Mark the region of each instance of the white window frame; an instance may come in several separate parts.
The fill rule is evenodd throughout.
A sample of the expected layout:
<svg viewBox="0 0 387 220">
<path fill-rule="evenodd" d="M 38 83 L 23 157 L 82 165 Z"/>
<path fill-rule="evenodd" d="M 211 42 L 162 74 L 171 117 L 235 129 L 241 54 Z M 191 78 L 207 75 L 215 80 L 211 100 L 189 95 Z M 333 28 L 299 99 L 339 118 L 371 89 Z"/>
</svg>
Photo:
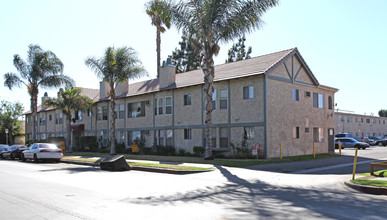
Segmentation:
<svg viewBox="0 0 387 220">
<path fill-rule="evenodd" d="M 228 109 L 228 89 L 219 89 L 220 102 L 219 109 L 225 110 Z M 225 101 L 225 107 L 223 106 L 222 108 L 222 102 L 224 103 Z"/>
<path fill-rule="evenodd" d="M 172 113 L 172 109 L 173 101 L 171 96 L 167 96 L 166 98 L 165 96 L 165 114 L 167 115 L 171 115 Z M 171 103 L 168 103 L 169 102 Z"/>
</svg>

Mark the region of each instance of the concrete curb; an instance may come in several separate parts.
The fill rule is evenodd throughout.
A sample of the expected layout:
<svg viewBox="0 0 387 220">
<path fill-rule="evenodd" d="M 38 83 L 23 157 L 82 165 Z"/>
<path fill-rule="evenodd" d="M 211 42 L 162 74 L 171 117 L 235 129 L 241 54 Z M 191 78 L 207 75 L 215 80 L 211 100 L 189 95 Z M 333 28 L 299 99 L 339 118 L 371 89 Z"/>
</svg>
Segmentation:
<svg viewBox="0 0 387 220">
<path fill-rule="evenodd" d="M 212 171 L 214 170 L 179 170 L 167 169 L 150 167 L 134 166 L 131 165 L 131 170 L 135 170 L 149 172 L 165 173 L 170 174 L 180 174 L 178 175 L 189 174 L 200 173 Z M 99 168 L 100 164 L 98 163 L 90 163 L 86 162 L 72 161 L 68 160 L 64 161 L 61 160 L 60 162 L 63 163 L 74 164 L 78 165 L 93 166 L 98 166 Z"/>
<path fill-rule="evenodd" d="M 347 182 L 346 180 L 345 185 L 361 192 L 368 193 L 368 194 L 381 195 L 387 195 L 387 188 L 385 187 L 380 187 L 370 186 L 355 184 L 348 181 Z"/>
</svg>

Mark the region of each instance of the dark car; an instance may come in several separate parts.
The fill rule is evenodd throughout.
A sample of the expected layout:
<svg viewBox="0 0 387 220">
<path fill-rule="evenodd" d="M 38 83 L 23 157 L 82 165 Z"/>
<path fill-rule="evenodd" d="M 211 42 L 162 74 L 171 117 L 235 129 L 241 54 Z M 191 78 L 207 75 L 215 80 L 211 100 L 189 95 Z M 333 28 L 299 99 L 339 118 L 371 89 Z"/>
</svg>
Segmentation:
<svg viewBox="0 0 387 220">
<path fill-rule="evenodd" d="M 8 158 L 12 160 L 16 158 L 22 159 L 21 158 L 21 154 L 24 150 L 29 149 L 24 145 L 11 145 L 6 151 L 2 152 L 1 157 L 4 158 Z"/>
<path fill-rule="evenodd" d="M 384 138 L 378 137 L 368 137 L 371 139 L 375 140 L 375 145 L 382 146 L 386 146 L 387 144 L 387 139 L 383 137 Z"/>
<path fill-rule="evenodd" d="M 342 149 L 347 148 L 362 148 L 363 150 L 369 147 L 369 145 L 368 143 L 359 141 L 353 138 L 337 138 L 335 141 L 335 147 L 338 148 L 338 144 L 339 140 L 341 143 L 341 147 Z"/>
<path fill-rule="evenodd" d="M 9 146 L 8 145 L 0 144 L 0 158 L 2 158 L 2 153 L 7 150 Z"/>
</svg>

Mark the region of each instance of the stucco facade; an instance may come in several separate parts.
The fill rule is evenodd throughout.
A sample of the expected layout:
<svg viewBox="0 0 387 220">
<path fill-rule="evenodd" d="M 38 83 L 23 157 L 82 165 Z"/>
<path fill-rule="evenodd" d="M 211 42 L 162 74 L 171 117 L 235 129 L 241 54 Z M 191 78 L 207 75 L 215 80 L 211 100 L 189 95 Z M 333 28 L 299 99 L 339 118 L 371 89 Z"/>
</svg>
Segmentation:
<svg viewBox="0 0 387 220">
<path fill-rule="evenodd" d="M 356 114 L 341 112 L 335 112 L 335 127 L 336 133 L 349 133 L 356 137 L 382 136 L 387 135 L 387 117 L 381 117 L 364 115 Z"/>
<path fill-rule="evenodd" d="M 230 151 L 230 142 L 238 144 L 247 137 L 250 148 L 254 145 L 262 145 L 267 158 L 279 157 L 279 145 L 283 144 L 283 156 L 313 154 L 313 141 L 315 144 L 317 153 L 328 153 L 328 133 L 334 129 L 333 111 L 331 107 L 336 89 L 320 85 L 302 58 L 298 50 L 292 49 L 215 67 L 215 73 L 213 103 L 214 108 L 213 115 L 212 143 L 215 151 Z M 202 70 L 198 70 L 174 75 L 174 69 L 170 66 L 163 66 L 160 74 L 160 78 L 132 84 L 120 86 L 120 90 L 117 94 L 117 101 L 116 138 L 130 146 L 134 138 L 140 136 L 144 138 L 148 147 L 158 144 L 165 145 L 173 145 L 177 149 L 183 149 L 191 153 L 194 146 L 204 146 L 205 110 Z M 106 140 L 110 131 L 110 109 L 105 84 L 101 82 L 99 96 L 91 110 L 83 113 L 81 118 L 75 122 L 72 126 L 82 126 L 82 135 L 91 135 Z M 38 138 L 53 136 L 64 136 L 65 128 L 65 117 L 62 124 L 55 124 L 55 119 L 47 122 L 46 126 L 38 125 Z M 41 108 L 37 116 L 55 117 L 60 110 Z M 298 90 L 298 101 L 293 100 L 293 89 Z M 31 133 L 31 127 L 27 121 L 27 133 Z M 294 137 L 294 128 L 298 128 L 296 137 Z M 315 131 L 321 131 L 316 136 Z M 27 112 L 26 117 L 31 117 Z"/>
</svg>

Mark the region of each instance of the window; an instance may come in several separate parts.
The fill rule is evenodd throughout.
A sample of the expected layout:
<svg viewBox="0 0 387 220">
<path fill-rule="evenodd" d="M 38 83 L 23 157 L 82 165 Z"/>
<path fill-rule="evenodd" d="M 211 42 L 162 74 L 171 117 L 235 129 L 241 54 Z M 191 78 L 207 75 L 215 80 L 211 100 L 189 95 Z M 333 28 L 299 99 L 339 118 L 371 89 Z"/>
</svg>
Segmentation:
<svg viewBox="0 0 387 220">
<path fill-rule="evenodd" d="M 52 121 L 52 115 L 50 113 L 49 117 L 49 121 Z"/>
<path fill-rule="evenodd" d="M 222 89 L 218 90 L 220 91 L 220 109 L 227 109 L 228 107 L 228 89 Z"/>
<path fill-rule="evenodd" d="M 156 143 L 158 145 L 164 145 L 164 134 L 165 134 L 164 130 L 157 130 L 156 133 L 156 140 L 157 138 Z"/>
<path fill-rule="evenodd" d="M 119 107 L 119 118 L 121 119 L 125 117 L 125 104 L 120 104 Z"/>
<path fill-rule="evenodd" d="M 163 113 L 163 109 L 164 107 L 163 102 L 163 98 L 159 98 L 158 101 L 158 115 L 162 115 Z"/>
<path fill-rule="evenodd" d="M 299 127 L 293 127 L 293 138 L 295 139 L 299 139 L 300 138 L 299 133 Z"/>
<path fill-rule="evenodd" d="M 348 116 L 347 121 L 348 122 L 352 122 L 352 117 Z"/>
<path fill-rule="evenodd" d="M 362 117 L 361 119 L 361 123 L 365 122 L 364 121 Z"/>
<path fill-rule="evenodd" d="M 135 143 L 133 142 L 137 139 L 141 139 L 141 131 L 129 131 L 127 132 L 128 138 L 127 145 L 130 146 L 133 144 Z"/>
<path fill-rule="evenodd" d="M 165 110 L 166 110 L 165 114 L 172 114 L 172 97 L 166 97 L 165 100 Z"/>
<path fill-rule="evenodd" d="M 315 93 L 313 93 L 313 107 L 318 108 L 324 108 L 323 99 L 323 94 Z"/>
<path fill-rule="evenodd" d="M 370 123 L 370 119 L 366 119 L 366 123 Z"/>
<path fill-rule="evenodd" d="M 184 129 L 184 139 L 187 140 L 191 140 L 192 138 L 192 129 Z"/>
<path fill-rule="evenodd" d="M 56 118 L 56 124 L 63 124 L 63 114 L 61 113 L 57 113 L 55 114 Z"/>
<path fill-rule="evenodd" d="M 116 132 L 116 139 L 118 143 L 125 143 L 125 132 L 123 131 L 118 131 L 120 132 Z"/>
<path fill-rule="evenodd" d="M 75 111 L 73 117 L 74 115 L 74 119 L 77 120 L 81 121 L 82 119 L 82 111 Z"/>
<path fill-rule="evenodd" d="M 345 120 L 344 116 L 339 116 L 339 121 L 344 122 Z"/>
<path fill-rule="evenodd" d="M 324 129 L 322 128 L 318 128 L 314 127 L 313 130 L 313 136 L 314 142 L 324 142 Z"/>
<path fill-rule="evenodd" d="M 172 146 L 173 144 L 173 131 L 171 130 L 166 130 L 166 146 Z"/>
<path fill-rule="evenodd" d="M 157 110 L 158 104 L 157 106 L 158 101 L 157 103 L 157 98 L 155 98 L 154 101 L 154 115 L 157 115 Z"/>
<path fill-rule="evenodd" d="M 227 148 L 228 146 L 228 128 L 226 127 L 222 127 L 220 128 L 219 129 L 220 143 L 220 147 L 223 148 Z M 216 142 L 216 137 L 215 140 Z M 214 131 L 213 133 L 215 133 Z M 215 146 L 214 144 L 213 146 Z"/>
<path fill-rule="evenodd" d="M 292 89 L 292 100 L 295 101 L 299 101 L 299 90 L 297 89 Z"/>
<path fill-rule="evenodd" d="M 328 109 L 332 110 L 333 109 L 333 105 L 332 98 L 330 95 L 328 98 Z"/>
<path fill-rule="evenodd" d="M 102 107 L 98 107 L 97 110 L 97 120 L 102 120 Z"/>
<path fill-rule="evenodd" d="M 128 103 L 128 118 L 132 118 L 143 117 L 145 116 L 145 104 L 142 102 L 137 102 L 133 103 Z"/>
<path fill-rule="evenodd" d="M 87 111 L 87 116 L 91 117 L 92 115 L 92 111 L 93 110 L 89 109 Z"/>
<path fill-rule="evenodd" d="M 102 120 L 108 120 L 108 106 L 102 106 Z"/>
<path fill-rule="evenodd" d="M 255 134 L 254 133 L 254 127 L 244 127 L 244 138 L 247 139 L 254 139 Z"/>
<path fill-rule="evenodd" d="M 42 115 L 40 119 L 40 125 L 45 126 L 46 126 L 46 115 Z"/>
<path fill-rule="evenodd" d="M 212 105 L 213 109 L 211 110 L 215 111 L 216 109 L 216 91 L 215 89 L 212 95 Z"/>
<path fill-rule="evenodd" d="M 186 94 L 188 95 L 184 95 L 184 106 L 192 105 L 191 104 L 191 94 Z"/>
<path fill-rule="evenodd" d="M 243 99 L 253 99 L 254 97 L 254 86 L 246 86 L 248 87 L 243 87 Z"/>
</svg>

